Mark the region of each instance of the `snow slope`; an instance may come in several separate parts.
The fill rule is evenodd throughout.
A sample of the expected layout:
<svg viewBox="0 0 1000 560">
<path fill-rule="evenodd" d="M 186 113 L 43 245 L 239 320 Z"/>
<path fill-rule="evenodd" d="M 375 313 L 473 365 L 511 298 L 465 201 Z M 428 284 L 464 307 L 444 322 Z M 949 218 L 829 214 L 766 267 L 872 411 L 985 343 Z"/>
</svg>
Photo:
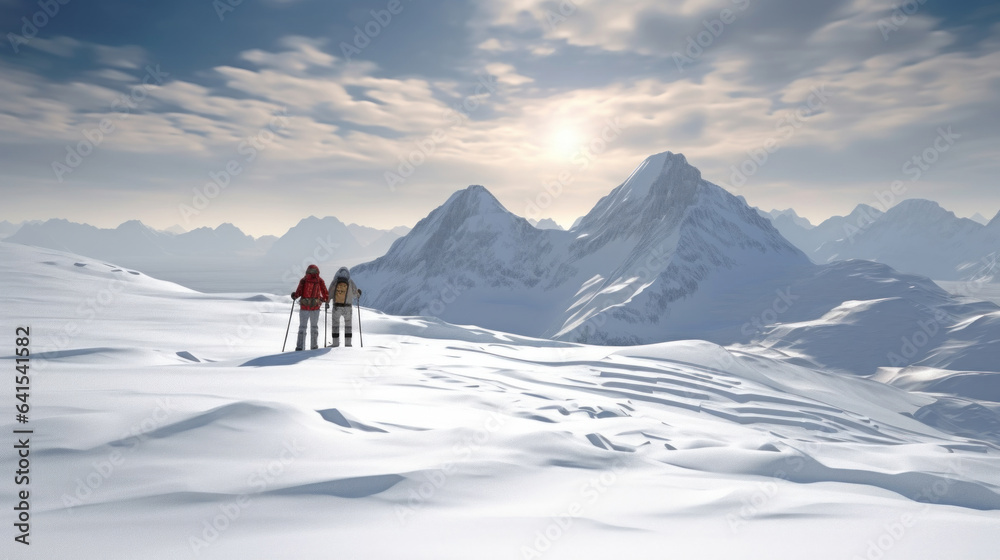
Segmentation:
<svg viewBox="0 0 1000 560">
<path fill-rule="evenodd" d="M 365 348 L 279 354 L 290 300 L 265 294 L 202 294 L 72 254 L 5 244 L 0 246 L 0 288 L 4 301 L 3 329 L 26 323 L 32 328 L 32 549 L 4 540 L 4 558 L 173 559 L 371 558 L 446 559 L 572 558 L 835 559 L 862 557 L 993 559 L 1000 512 L 1000 459 L 996 406 L 964 399 L 943 399 L 693 340 L 632 347 L 598 347 L 532 339 L 416 317 L 395 317 L 364 310 Z M 0 470 L 13 472 L 13 457 L 0 453 Z M 3 503 L 13 502 L 12 484 L 0 485 Z"/>
</svg>

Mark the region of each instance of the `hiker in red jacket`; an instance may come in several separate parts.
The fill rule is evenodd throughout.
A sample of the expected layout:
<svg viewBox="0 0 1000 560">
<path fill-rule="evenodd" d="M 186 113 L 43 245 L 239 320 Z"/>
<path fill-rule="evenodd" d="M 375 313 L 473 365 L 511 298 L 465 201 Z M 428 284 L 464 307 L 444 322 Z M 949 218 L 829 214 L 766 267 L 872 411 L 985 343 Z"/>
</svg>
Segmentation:
<svg viewBox="0 0 1000 560">
<path fill-rule="evenodd" d="M 311 346 L 313 350 L 318 349 L 318 336 L 319 332 L 318 323 L 321 305 L 329 300 L 329 294 L 324 281 L 319 275 L 319 270 L 316 265 L 310 264 L 307 269 L 306 274 L 300 281 L 297 288 L 291 295 L 293 300 L 300 298 L 300 323 L 295 351 L 300 351 L 304 350 L 307 323 L 311 322 Z"/>
</svg>

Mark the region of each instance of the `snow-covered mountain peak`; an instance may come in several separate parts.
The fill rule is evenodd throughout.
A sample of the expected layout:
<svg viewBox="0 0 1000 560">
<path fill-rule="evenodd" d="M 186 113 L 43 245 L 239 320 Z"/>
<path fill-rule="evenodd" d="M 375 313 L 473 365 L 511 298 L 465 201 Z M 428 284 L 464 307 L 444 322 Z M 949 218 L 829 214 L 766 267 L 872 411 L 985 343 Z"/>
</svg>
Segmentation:
<svg viewBox="0 0 1000 560">
<path fill-rule="evenodd" d="M 859 220 L 866 220 L 867 222 L 871 222 L 884 215 L 884 212 L 876 208 L 866 204 L 859 204 L 846 218 L 851 224 L 855 224 L 859 223 Z"/>
<path fill-rule="evenodd" d="M 242 234 L 241 230 L 233 224 L 229 222 L 227 222 L 219 225 L 215 230 L 218 233 L 231 233 L 238 232 Z"/>
<path fill-rule="evenodd" d="M 320 218 L 314 215 L 311 215 L 306 218 L 301 219 L 292 229 L 305 226 L 312 226 L 325 223 L 335 223 L 342 224 L 339 219 L 331 216 Z"/>
<path fill-rule="evenodd" d="M 689 164 L 685 156 L 668 151 L 648 157 L 630 176 L 622 186 L 620 194 L 627 198 L 642 199 L 648 196 L 651 192 L 658 195 L 664 195 L 672 188 L 679 188 L 698 184 L 702 179 L 700 170 Z"/>
<path fill-rule="evenodd" d="M 782 210 L 775 209 L 767 213 L 765 217 L 769 217 L 774 222 L 781 220 L 787 220 L 800 227 L 807 230 L 813 229 L 814 227 L 809 220 L 803 217 L 799 216 L 793 208 Z"/>
<path fill-rule="evenodd" d="M 923 212 L 937 212 L 945 211 L 937 202 L 925 199 L 914 198 L 908 199 L 902 201 L 891 209 L 895 214 L 904 213 L 909 214 Z"/>
<path fill-rule="evenodd" d="M 119 225 L 116 229 L 123 232 L 154 233 L 154 230 L 139 220 L 129 220 Z"/>
<path fill-rule="evenodd" d="M 579 221 L 573 230 L 591 234 L 593 229 L 606 225 L 609 220 L 621 219 L 634 223 L 647 221 L 638 218 L 651 216 L 662 217 L 667 208 L 684 208 L 694 203 L 697 191 L 703 183 L 700 171 L 689 164 L 684 154 L 675 154 L 669 151 L 647 157 L 629 176 L 625 181 L 597 203 L 595 207 Z"/>
<path fill-rule="evenodd" d="M 439 209 L 444 209 L 446 214 L 453 217 L 460 217 L 464 219 L 475 216 L 483 216 L 491 214 L 499 214 L 512 215 L 483 185 L 472 185 L 464 189 L 456 192 Z"/>
<path fill-rule="evenodd" d="M 435 243 L 442 242 L 449 236 L 475 234 L 486 232 L 502 235 L 506 232 L 528 228 L 534 229 L 525 219 L 514 215 L 501 204 L 486 188 L 480 185 L 472 185 L 464 189 L 453 193 L 444 204 L 432 211 L 427 217 L 420 221 L 404 239 L 409 239 L 410 245 L 415 241 L 424 242 L 431 239 L 436 239 Z"/>
<path fill-rule="evenodd" d="M 908 199 L 889 209 L 878 222 L 879 229 L 896 228 L 925 231 L 930 228 L 950 237 L 959 232 L 971 234 L 984 230 L 984 226 L 968 218 L 960 218 L 953 212 L 942 207 L 936 202 L 923 199 Z"/>
<path fill-rule="evenodd" d="M 721 187 L 703 179 L 699 170 L 691 165 L 682 154 L 665 152 L 647 158 L 625 181 L 597 203 L 572 231 L 576 234 L 577 252 L 586 254 L 620 242 L 635 243 L 636 255 L 647 254 L 654 246 L 669 254 L 680 248 L 700 247 L 700 256 L 716 263 L 731 263 L 734 252 L 750 250 L 759 255 L 774 252 L 790 256 L 793 261 L 803 262 L 808 260 L 778 232 L 767 219 L 763 218 L 742 199 L 733 195 Z"/>
<path fill-rule="evenodd" d="M 544 218 L 540 220 L 529 219 L 529 223 L 537 229 L 548 230 L 546 229 L 557 230 L 565 230 L 562 226 L 550 218 Z"/>
<path fill-rule="evenodd" d="M 469 244 L 471 253 L 492 259 L 497 251 L 506 252 L 499 247 L 509 248 L 523 245 L 525 241 L 521 236 L 536 236 L 546 233 L 533 227 L 526 220 L 511 213 L 482 185 L 472 185 L 451 195 L 445 202 L 416 224 L 412 230 L 395 244 L 386 256 L 371 263 L 377 266 L 387 265 L 391 263 L 435 263 L 440 266 L 448 266 L 446 256 L 449 250 L 464 243 Z"/>
</svg>

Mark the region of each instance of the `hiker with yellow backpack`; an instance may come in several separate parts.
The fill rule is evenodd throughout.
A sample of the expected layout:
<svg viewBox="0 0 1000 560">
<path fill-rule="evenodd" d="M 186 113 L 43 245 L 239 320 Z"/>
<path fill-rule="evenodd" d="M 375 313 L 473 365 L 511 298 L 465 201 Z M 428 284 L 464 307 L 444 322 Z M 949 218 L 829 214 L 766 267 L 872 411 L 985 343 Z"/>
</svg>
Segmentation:
<svg viewBox="0 0 1000 560">
<path fill-rule="evenodd" d="M 329 288 L 330 299 L 333 303 L 332 336 L 332 347 L 340 347 L 340 333 L 341 317 L 344 321 L 344 338 L 346 347 L 352 347 L 352 305 L 359 300 L 362 292 L 350 278 L 350 273 L 347 267 L 341 267 L 337 272 Z M 329 302 L 326 307 L 329 308 Z"/>
</svg>

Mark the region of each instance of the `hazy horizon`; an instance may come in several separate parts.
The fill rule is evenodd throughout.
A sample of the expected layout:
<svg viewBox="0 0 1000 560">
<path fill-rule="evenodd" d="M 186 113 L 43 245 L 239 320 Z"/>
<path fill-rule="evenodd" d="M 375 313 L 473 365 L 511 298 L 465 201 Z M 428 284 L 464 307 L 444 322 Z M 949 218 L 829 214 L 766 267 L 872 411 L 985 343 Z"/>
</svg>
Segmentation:
<svg viewBox="0 0 1000 560">
<path fill-rule="evenodd" d="M 417 222 L 446 201 L 447 197 L 429 206 L 426 214 L 412 223 L 384 226 L 345 220 L 334 214 L 313 213 L 294 220 L 279 230 L 266 231 L 261 233 L 234 221 L 224 221 L 214 224 L 205 224 L 184 229 L 190 231 L 203 227 L 215 229 L 224 224 L 234 225 L 244 233 L 256 238 L 270 235 L 279 237 L 305 219 L 312 217 L 321 218 L 334 217 L 348 226 L 353 225 L 388 231 L 398 227 L 413 228 Z M 64 216 L 53 216 L 46 218 L 30 218 L 14 220 L 0 216 L 0 221 L 6 221 L 15 225 L 34 221 L 61 220 L 88 225 L 102 229 L 114 229 L 126 222 L 136 220 L 157 231 L 165 231 L 177 226 L 184 227 L 177 223 L 165 225 L 150 223 L 139 217 L 128 217 L 116 222 L 113 219 L 99 223 L 75 220 Z M 790 207 L 776 208 L 758 208 L 764 212 L 774 211 L 795 210 L 799 216 L 808 219 L 811 225 L 815 226 L 832 217 L 849 215 L 857 206 L 848 211 L 823 217 L 819 220 L 803 214 L 799 209 Z M 954 213 L 959 218 L 972 219 L 975 214 L 979 214 L 989 221 L 999 212 L 987 213 L 979 209 L 969 215 L 963 215 L 933 199 L 923 199 L 935 202 L 947 211 Z M 579 216 L 566 223 L 554 219 L 563 229 L 569 229 Z M 862 203 L 883 210 L 878 201 L 873 200 L 872 202 Z M 917 197 L 897 200 L 890 208 L 906 200 L 916 199 Z M 515 216 L 519 214 L 507 207 Z"/>
</svg>

